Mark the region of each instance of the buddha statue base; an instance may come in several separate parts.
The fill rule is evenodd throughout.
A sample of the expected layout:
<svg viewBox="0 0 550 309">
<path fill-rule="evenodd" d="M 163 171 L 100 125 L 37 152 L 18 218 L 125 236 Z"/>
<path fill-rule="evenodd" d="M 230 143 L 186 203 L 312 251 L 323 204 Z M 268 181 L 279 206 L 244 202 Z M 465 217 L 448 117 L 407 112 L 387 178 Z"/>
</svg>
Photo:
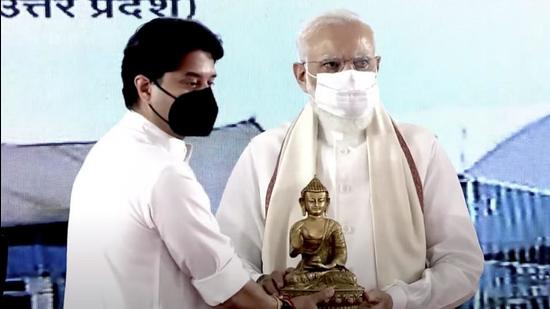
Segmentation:
<svg viewBox="0 0 550 309">
<path fill-rule="evenodd" d="M 326 302 L 318 304 L 318 308 L 323 309 L 353 309 L 358 308 L 363 301 L 364 288 L 358 285 L 356 279 L 355 275 L 344 267 L 340 267 L 324 271 L 320 271 L 294 270 L 288 273 L 285 277 L 285 287 L 281 289 L 282 296 L 291 298 L 311 294 L 319 291 L 325 288 L 333 287 L 335 291 L 334 295 Z"/>
<path fill-rule="evenodd" d="M 317 307 L 320 309 L 358 309 L 360 305 L 364 300 L 363 299 L 364 288 L 357 286 L 356 287 L 346 288 L 334 287 L 335 292 L 333 296 L 327 301 L 318 304 Z M 310 289 L 295 289 L 290 287 L 286 287 L 281 289 L 281 295 L 284 297 L 293 298 L 295 297 L 308 295 L 322 290 L 324 288 Z"/>
</svg>

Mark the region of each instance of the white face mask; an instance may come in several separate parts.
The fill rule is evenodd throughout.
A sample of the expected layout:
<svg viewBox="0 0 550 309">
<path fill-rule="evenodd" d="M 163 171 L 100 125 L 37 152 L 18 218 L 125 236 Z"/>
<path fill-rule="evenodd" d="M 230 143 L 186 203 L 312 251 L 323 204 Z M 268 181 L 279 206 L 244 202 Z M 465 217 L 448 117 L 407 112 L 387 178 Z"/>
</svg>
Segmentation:
<svg viewBox="0 0 550 309">
<path fill-rule="evenodd" d="M 321 109 L 336 116 L 349 119 L 363 118 L 374 111 L 375 104 L 378 104 L 379 96 L 378 86 L 375 72 L 360 71 L 352 70 L 347 70 L 337 73 L 319 73 L 316 77 L 317 81 L 314 99 L 315 104 Z"/>
</svg>

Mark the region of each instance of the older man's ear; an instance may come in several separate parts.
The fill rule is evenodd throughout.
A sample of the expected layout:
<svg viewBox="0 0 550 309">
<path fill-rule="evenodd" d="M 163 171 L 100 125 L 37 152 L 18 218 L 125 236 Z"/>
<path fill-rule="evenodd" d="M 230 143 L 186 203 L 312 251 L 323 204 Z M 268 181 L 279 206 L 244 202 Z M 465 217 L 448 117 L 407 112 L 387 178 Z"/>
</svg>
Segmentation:
<svg viewBox="0 0 550 309">
<path fill-rule="evenodd" d="M 293 72 L 297 82 L 302 90 L 307 93 L 306 73 L 305 66 L 303 63 L 294 63 L 293 66 Z"/>
</svg>

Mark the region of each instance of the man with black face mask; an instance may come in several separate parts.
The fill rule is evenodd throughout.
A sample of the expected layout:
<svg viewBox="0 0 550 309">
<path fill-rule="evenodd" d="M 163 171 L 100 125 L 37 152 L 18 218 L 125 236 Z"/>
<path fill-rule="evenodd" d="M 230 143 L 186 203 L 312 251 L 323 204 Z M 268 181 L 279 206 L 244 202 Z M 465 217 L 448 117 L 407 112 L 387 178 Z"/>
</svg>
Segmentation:
<svg viewBox="0 0 550 309">
<path fill-rule="evenodd" d="M 72 194 L 68 233 L 67 274 L 65 308 L 205 308 L 218 305 L 225 308 L 314 308 L 315 304 L 331 296 L 333 290 L 325 290 L 311 296 L 285 300 L 270 296 L 258 285 L 252 281 L 226 236 L 220 233 L 217 223 L 210 211 L 209 199 L 187 163 L 191 152 L 190 146 L 183 141 L 184 136 L 208 136 L 212 130 L 218 112 L 218 108 L 211 87 L 216 77 L 215 62 L 223 56 L 223 49 L 219 40 L 210 30 L 198 22 L 171 18 L 154 19 L 140 27 L 127 43 L 122 64 L 123 94 L 128 111 L 119 123 L 97 142 L 87 157 L 75 181 Z"/>
</svg>

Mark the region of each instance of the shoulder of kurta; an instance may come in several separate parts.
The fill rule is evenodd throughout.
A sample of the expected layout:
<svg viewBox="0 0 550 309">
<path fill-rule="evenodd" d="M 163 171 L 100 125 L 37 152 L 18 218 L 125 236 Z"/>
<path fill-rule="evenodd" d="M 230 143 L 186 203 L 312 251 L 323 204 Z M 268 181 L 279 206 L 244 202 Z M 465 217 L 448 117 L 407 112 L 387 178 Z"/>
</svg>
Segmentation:
<svg viewBox="0 0 550 309">
<path fill-rule="evenodd" d="M 265 192 L 270 179 L 274 170 L 284 137 L 288 129 L 289 125 L 284 125 L 279 127 L 267 130 L 252 138 L 243 151 L 234 169 L 242 172 L 251 171 L 255 172 L 258 182 L 253 184 L 261 192 Z M 266 196 L 261 195 L 262 201 Z"/>
<path fill-rule="evenodd" d="M 418 125 L 407 123 L 399 122 L 398 126 L 403 136 L 408 143 L 416 144 L 420 143 L 424 145 L 432 145 L 436 140 L 436 136 L 428 129 Z"/>
<path fill-rule="evenodd" d="M 248 146 L 250 148 L 254 150 L 269 151 L 269 150 L 278 152 L 288 129 L 290 127 L 290 123 L 286 123 L 276 128 L 269 129 L 263 132 L 252 138 Z"/>
<path fill-rule="evenodd" d="M 210 210 L 210 202 L 208 196 L 201 185 L 192 173 L 191 167 L 185 166 L 187 164 L 171 164 L 166 166 L 161 170 L 160 170 L 153 184 L 151 194 L 151 199 L 155 194 L 157 197 L 164 196 L 163 199 L 179 199 L 187 201 L 194 201 L 194 203 L 189 204 Z"/>
<path fill-rule="evenodd" d="M 398 126 L 402 135 L 411 151 L 414 157 L 417 157 L 414 155 L 419 155 L 431 157 L 434 149 L 437 143 L 437 137 L 430 130 L 420 126 L 414 124 L 406 123 L 399 123 Z"/>
<path fill-rule="evenodd" d="M 182 186 L 192 186 L 199 185 L 195 178 L 194 174 L 189 165 L 181 162 L 174 163 L 165 165 L 159 169 L 157 176 L 155 180 L 155 184 L 160 182 L 165 183 L 171 183 L 176 184 Z"/>
</svg>

